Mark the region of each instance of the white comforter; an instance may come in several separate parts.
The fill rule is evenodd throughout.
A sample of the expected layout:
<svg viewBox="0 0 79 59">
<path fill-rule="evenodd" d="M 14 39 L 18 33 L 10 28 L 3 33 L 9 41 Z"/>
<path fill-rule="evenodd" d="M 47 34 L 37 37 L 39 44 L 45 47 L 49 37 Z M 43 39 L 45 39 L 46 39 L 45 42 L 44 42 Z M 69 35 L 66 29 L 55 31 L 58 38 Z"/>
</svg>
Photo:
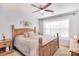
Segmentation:
<svg viewBox="0 0 79 59">
<path fill-rule="evenodd" d="M 14 46 L 25 55 L 30 56 L 38 56 L 38 51 L 39 53 L 38 49 L 39 47 L 38 46 L 38 42 L 40 36 L 43 40 L 43 45 L 50 41 L 54 39 L 54 38 L 50 36 L 46 36 L 38 35 L 27 38 L 26 38 L 22 35 L 20 35 L 16 37 L 14 41 Z"/>
</svg>

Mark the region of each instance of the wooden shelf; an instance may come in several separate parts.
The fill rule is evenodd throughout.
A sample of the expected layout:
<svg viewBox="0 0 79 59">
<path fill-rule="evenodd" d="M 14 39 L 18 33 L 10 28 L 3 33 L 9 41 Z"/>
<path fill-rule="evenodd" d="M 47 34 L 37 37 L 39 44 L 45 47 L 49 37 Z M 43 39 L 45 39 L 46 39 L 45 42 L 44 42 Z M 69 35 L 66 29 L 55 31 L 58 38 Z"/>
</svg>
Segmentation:
<svg viewBox="0 0 79 59">
<path fill-rule="evenodd" d="M 5 47 L 5 45 L 0 45 L 0 49 L 1 48 Z"/>
</svg>

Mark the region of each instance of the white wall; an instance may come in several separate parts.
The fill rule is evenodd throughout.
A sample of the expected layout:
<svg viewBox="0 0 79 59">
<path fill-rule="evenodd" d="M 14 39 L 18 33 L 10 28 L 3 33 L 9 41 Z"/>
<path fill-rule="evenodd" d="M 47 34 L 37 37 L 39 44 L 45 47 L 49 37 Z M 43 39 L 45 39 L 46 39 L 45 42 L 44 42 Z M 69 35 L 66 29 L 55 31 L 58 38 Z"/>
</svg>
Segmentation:
<svg viewBox="0 0 79 59">
<path fill-rule="evenodd" d="M 30 14 L 25 12 L 24 14 L 24 11 L 19 10 L 18 7 L 20 8 L 20 5 L 17 4 L 16 8 L 15 7 L 16 4 L 0 4 L 0 41 L 2 38 L 2 33 L 5 32 L 6 33 L 6 37 L 12 38 L 11 37 L 11 25 L 13 24 L 17 27 L 23 26 L 20 24 L 20 20 L 27 19 L 25 20 L 30 20 L 32 23 L 32 25 L 37 27 L 38 29 L 38 20 L 30 15 Z M 22 9 L 22 6 L 21 7 Z"/>
<path fill-rule="evenodd" d="M 79 36 L 79 12 L 75 13 L 77 14 L 71 16 L 70 19 L 70 37 L 74 37 L 72 36 L 77 35 Z"/>
</svg>

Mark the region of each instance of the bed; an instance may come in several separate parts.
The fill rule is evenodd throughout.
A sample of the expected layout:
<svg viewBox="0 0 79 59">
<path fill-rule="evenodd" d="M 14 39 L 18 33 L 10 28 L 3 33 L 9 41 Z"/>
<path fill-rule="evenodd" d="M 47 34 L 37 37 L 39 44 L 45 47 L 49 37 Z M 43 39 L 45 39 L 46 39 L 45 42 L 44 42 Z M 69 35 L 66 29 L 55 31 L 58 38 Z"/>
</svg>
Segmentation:
<svg viewBox="0 0 79 59">
<path fill-rule="evenodd" d="M 14 24 L 13 26 L 12 24 L 12 35 L 13 43 L 14 47 L 20 51 L 22 53 L 27 56 L 52 56 L 56 51 L 59 47 L 59 37 L 58 33 L 57 33 L 55 38 L 51 36 L 41 35 L 35 34 L 34 36 L 30 37 L 24 37 L 24 35 L 22 35 L 22 34 L 30 32 L 32 32 L 36 33 L 36 27 L 32 28 L 15 28 Z"/>
</svg>

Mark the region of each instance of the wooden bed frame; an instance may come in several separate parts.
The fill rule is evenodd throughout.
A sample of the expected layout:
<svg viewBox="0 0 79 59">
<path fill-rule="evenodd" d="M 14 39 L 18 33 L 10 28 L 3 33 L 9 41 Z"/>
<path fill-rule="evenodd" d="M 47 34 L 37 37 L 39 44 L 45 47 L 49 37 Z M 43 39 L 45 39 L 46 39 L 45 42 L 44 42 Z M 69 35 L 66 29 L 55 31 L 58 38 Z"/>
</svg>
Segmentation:
<svg viewBox="0 0 79 59">
<path fill-rule="evenodd" d="M 39 53 L 39 56 L 52 56 L 59 47 L 59 36 L 57 32 L 57 38 L 52 40 L 44 45 L 42 43 L 42 38 L 39 38 L 39 51 L 38 49 Z M 29 28 L 15 28 L 13 24 L 12 27 L 12 37 L 14 41 L 15 36 L 16 36 L 25 32 L 29 32 L 32 31 L 36 33 L 36 27 L 33 28 L 35 29 L 31 28 L 33 29 Z"/>
</svg>

